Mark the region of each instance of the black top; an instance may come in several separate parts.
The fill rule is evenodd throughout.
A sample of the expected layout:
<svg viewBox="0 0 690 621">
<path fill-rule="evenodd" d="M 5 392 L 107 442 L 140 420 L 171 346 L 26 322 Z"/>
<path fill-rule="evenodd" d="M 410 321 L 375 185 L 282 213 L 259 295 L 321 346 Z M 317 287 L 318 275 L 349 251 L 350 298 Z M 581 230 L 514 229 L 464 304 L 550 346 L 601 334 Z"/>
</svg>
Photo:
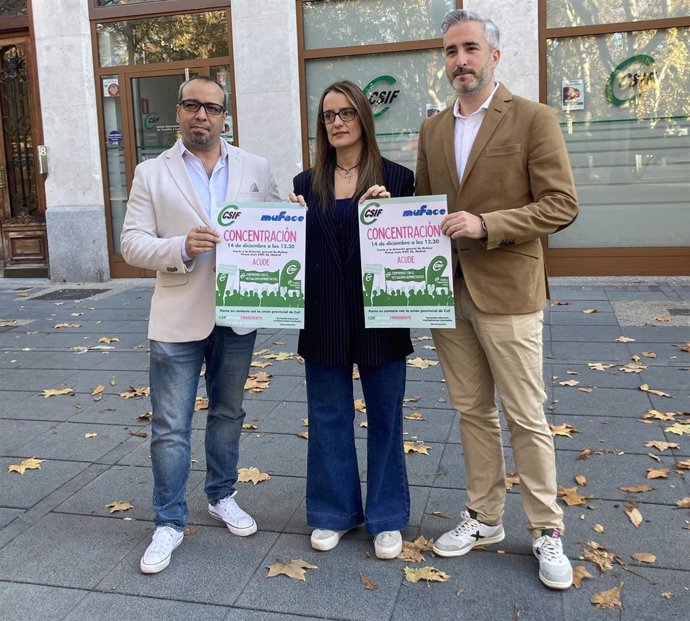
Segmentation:
<svg viewBox="0 0 690 621">
<path fill-rule="evenodd" d="M 308 207 L 306 227 L 305 296 L 305 328 L 300 331 L 298 353 L 308 361 L 319 364 L 338 365 L 357 363 L 366 366 L 381 366 L 404 357 L 413 351 L 409 330 L 404 328 L 366 329 L 364 325 L 364 314 L 358 220 L 358 196 L 333 202 L 324 210 L 311 188 L 311 170 L 306 170 L 293 179 L 294 193 L 303 195 Z M 414 176 L 411 170 L 383 158 L 384 185 L 393 197 L 410 196 L 414 195 Z"/>
</svg>

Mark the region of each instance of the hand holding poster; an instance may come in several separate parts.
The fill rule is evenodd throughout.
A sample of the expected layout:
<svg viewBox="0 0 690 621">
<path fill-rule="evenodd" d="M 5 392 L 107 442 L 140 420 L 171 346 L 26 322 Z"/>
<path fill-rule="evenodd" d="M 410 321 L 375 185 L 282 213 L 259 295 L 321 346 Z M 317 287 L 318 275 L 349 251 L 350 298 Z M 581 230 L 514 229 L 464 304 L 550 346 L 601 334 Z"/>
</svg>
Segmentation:
<svg viewBox="0 0 690 621">
<path fill-rule="evenodd" d="M 218 325 L 252 328 L 268 327 L 289 328 L 303 328 L 304 312 L 303 268 L 305 249 L 305 208 L 292 203 L 239 202 L 222 205 L 215 211 L 214 221 L 221 240 L 216 249 L 216 321 Z"/>
<path fill-rule="evenodd" d="M 452 284 L 451 240 L 441 232 L 440 224 L 447 212 L 445 195 L 364 201 L 359 208 L 359 225 L 364 301 L 365 324 L 367 328 L 405 327 L 414 328 L 440 328 L 455 327 L 455 317 Z"/>
</svg>

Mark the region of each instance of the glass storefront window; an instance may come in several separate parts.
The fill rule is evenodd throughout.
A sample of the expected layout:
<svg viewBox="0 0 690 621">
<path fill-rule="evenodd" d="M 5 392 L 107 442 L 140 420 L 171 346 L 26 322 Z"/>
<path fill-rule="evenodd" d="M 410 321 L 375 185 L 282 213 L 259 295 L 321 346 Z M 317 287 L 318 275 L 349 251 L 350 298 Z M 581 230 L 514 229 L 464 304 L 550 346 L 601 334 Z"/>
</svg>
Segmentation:
<svg viewBox="0 0 690 621">
<path fill-rule="evenodd" d="M 682 17 L 690 16 L 690 2 L 686 0 L 644 1 L 631 0 L 546 0 L 547 28 L 555 28 L 619 23 Z"/>
<path fill-rule="evenodd" d="M 305 49 L 313 49 L 414 41 L 441 37 L 440 25 L 445 14 L 455 8 L 455 0 L 320 0 L 303 2 L 304 40 Z"/>
<path fill-rule="evenodd" d="M 0 17 L 18 17 L 27 15 L 27 0 L 5 0 L 0 3 Z"/>
<path fill-rule="evenodd" d="M 97 0 L 97 6 L 102 7 L 108 7 L 121 5 L 132 4 L 144 3 L 149 2 L 159 2 L 162 0 Z"/>
<path fill-rule="evenodd" d="M 164 16 L 153 18 L 97 23 L 98 46 L 100 66 L 105 67 L 138 64 L 148 64 L 227 56 L 229 53 L 227 32 L 228 28 L 225 10 L 211 12 Z"/>
<path fill-rule="evenodd" d="M 568 147 L 580 201 L 580 215 L 574 224 L 548 240 L 551 248 L 690 246 L 690 236 L 690 135 L 690 28 L 670 28 L 666 29 L 551 39 L 547 48 L 547 103 L 558 113 Z"/>
<path fill-rule="evenodd" d="M 329 84 L 345 78 L 356 83 L 363 89 L 372 103 L 376 125 L 377 139 L 383 156 L 414 169 L 416 165 L 418 131 L 425 116 L 443 109 L 446 104 L 451 105 L 454 99 L 443 69 L 443 59 L 439 50 L 425 50 L 421 51 L 399 52 L 352 57 L 344 57 L 310 60 L 306 66 L 308 131 L 311 152 L 315 136 L 317 105 L 323 91 Z"/>
</svg>

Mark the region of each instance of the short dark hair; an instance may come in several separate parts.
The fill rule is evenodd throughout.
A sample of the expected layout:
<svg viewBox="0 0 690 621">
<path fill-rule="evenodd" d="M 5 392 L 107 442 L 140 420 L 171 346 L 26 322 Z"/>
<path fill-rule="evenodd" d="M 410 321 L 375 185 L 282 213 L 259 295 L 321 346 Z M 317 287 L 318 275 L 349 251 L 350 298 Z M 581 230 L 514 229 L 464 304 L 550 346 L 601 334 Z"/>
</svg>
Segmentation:
<svg viewBox="0 0 690 621">
<path fill-rule="evenodd" d="M 186 80 L 179 86 L 178 93 L 178 97 L 177 102 L 182 101 L 183 97 L 183 91 L 185 87 L 189 84 L 194 81 L 200 81 L 215 84 L 220 90 L 223 96 L 223 105 L 227 107 L 226 97 L 226 93 L 222 87 L 217 81 L 210 77 L 202 75 L 198 75 L 193 77 Z"/>
</svg>

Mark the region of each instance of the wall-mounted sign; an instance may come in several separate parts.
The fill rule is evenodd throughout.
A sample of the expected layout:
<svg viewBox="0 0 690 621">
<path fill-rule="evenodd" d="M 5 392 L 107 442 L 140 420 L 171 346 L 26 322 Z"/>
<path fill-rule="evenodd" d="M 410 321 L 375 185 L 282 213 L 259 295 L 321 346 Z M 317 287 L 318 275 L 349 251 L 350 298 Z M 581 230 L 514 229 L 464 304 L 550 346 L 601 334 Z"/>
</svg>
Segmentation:
<svg viewBox="0 0 690 621">
<path fill-rule="evenodd" d="M 396 80 L 393 76 L 387 75 L 382 75 L 372 80 L 364 87 L 363 91 L 372 106 L 373 113 L 375 118 L 382 116 L 390 109 L 391 105 L 400 94 L 400 89 L 395 89 Z"/>
<path fill-rule="evenodd" d="M 119 81 L 118 78 L 108 78 L 102 80 L 103 89 L 103 93 L 104 97 L 119 97 L 120 95 Z"/>
<path fill-rule="evenodd" d="M 625 60 L 618 65 L 610 75 L 605 88 L 606 99 L 615 106 L 622 106 L 635 101 L 641 91 L 657 84 L 657 74 L 654 65 L 655 59 L 648 55 L 636 55 Z"/>
</svg>

